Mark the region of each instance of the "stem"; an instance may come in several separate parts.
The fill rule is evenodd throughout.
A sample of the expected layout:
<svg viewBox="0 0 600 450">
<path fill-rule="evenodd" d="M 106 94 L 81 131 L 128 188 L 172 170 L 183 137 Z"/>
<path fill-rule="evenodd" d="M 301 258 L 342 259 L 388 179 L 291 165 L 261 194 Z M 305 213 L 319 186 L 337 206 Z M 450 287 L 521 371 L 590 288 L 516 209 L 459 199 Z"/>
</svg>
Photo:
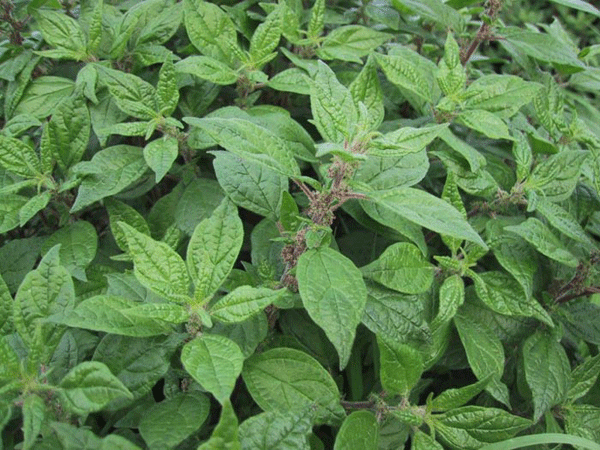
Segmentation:
<svg viewBox="0 0 600 450">
<path fill-rule="evenodd" d="M 600 286 L 594 286 L 585 288 L 580 292 L 561 296 L 555 299 L 555 303 L 565 303 L 576 298 L 592 295 L 600 292 Z"/>
<path fill-rule="evenodd" d="M 490 28 L 488 24 L 484 22 L 481 26 L 476 35 L 476 36 L 469 47 L 463 55 L 461 55 L 461 62 L 463 66 L 467 63 L 480 44 L 482 42 L 489 37 Z"/>
</svg>

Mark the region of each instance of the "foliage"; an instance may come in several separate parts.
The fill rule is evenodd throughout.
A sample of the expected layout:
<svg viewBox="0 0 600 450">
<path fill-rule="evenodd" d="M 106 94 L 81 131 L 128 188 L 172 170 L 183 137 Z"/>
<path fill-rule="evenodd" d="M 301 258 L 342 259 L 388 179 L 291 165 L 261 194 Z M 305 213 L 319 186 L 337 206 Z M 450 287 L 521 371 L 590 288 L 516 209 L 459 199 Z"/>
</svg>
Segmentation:
<svg viewBox="0 0 600 450">
<path fill-rule="evenodd" d="M 592 449 L 600 440 L 600 101 L 599 10 L 586 1 L 434 0 L 235 1 L 0 0 L 0 172 L 0 448 L 221 449 L 497 449 L 562 443 Z"/>
</svg>

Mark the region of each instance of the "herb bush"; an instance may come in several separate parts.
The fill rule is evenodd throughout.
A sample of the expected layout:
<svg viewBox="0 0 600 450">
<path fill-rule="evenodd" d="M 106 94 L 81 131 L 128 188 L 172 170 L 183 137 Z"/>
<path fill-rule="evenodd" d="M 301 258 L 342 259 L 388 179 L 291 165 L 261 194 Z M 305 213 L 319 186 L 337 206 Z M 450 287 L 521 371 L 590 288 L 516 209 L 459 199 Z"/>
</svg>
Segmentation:
<svg viewBox="0 0 600 450">
<path fill-rule="evenodd" d="M 0 419 L 3 449 L 400 449 L 503 449 L 563 443 L 590 449 L 600 448 L 600 253 L 600 101 L 599 10 L 584 1 L 416 0 L 235 2 L 211 3 L 200 0 L 0 1 L 4 40 L 0 45 Z"/>
</svg>

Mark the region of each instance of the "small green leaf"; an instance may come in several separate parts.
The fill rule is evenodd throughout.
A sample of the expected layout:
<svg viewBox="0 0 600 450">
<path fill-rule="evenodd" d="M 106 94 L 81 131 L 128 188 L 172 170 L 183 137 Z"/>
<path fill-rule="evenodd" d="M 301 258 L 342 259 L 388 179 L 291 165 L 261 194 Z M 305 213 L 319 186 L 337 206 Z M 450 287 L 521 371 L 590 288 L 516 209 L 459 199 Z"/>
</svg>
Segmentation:
<svg viewBox="0 0 600 450">
<path fill-rule="evenodd" d="M 456 96 L 462 93 L 465 88 L 466 78 L 466 71 L 461 63 L 460 56 L 460 49 L 451 32 L 446 37 L 444 56 L 440 61 L 438 65 L 438 70 L 436 74 L 436 78 L 441 89 L 444 94 L 452 99 Z"/>
<path fill-rule="evenodd" d="M 134 273 L 137 279 L 147 288 L 171 301 L 180 303 L 189 301 L 190 280 L 185 263 L 179 255 L 165 243 L 155 241 L 150 237 L 140 232 L 123 222 L 118 223 L 125 236 L 129 253 L 132 257 L 134 262 Z"/>
<path fill-rule="evenodd" d="M 165 303 L 142 303 L 115 296 L 103 295 L 97 295 L 84 300 L 73 309 L 64 312 L 60 312 L 48 317 L 47 321 L 75 327 L 134 337 L 145 337 L 173 333 L 173 325 L 182 323 L 188 320 L 190 315 L 186 308 L 180 305 Z"/>
<path fill-rule="evenodd" d="M 256 288 L 249 286 L 240 286 L 225 296 L 219 299 L 210 309 L 210 314 L 216 319 L 224 323 L 238 323 L 246 320 L 263 310 L 267 306 L 278 301 L 288 293 L 285 289 L 274 290 L 266 288 Z"/>
<path fill-rule="evenodd" d="M 446 323 L 454 317 L 457 312 L 459 307 L 464 303 L 465 296 L 463 279 L 458 275 L 452 275 L 445 279 L 439 291 L 439 302 L 438 311 L 433 323 L 440 324 Z"/>
<path fill-rule="evenodd" d="M 428 435 L 417 429 L 412 438 L 411 443 L 411 450 L 443 450 L 443 447 L 434 439 Z"/>
<path fill-rule="evenodd" d="M 164 117 L 171 115 L 177 106 L 179 99 L 179 95 L 174 65 L 171 57 L 167 57 L 159 72 L 159 78 L 156 90 L 156 97 L 158 109 Z"/>
<path fill-rule="evenodd" d="M 25 178 L 36 178 L 41 176 L 42 172 L 42 168 L 40 160 L 35 151 L 28 145 L 18 139 L 4 136 L 0 134 L 0 165 L 15 174 Z"/>
<path fill-rule="evenodd" d="M 549 408 L 563 401 L 566 395 L 571 381 L 570 364 L 564 349 L 551 333 L 538 331 L 529 337 L 523 345 L 523 354 L 525 378 L 533 396 L 534 416 L 534 421 L 538 421 Z"/>
<path fill-rule="evenodd" d="M 205 334 L 187 343 L 182 349 L 181 360 L 187 372 L 222 404 L 228 400 L 234 388 L 236 381 L 242 370 L 244 358 L 239 346 L 232 340 L 223 336 L 211 334 Z"/>
<path fill-rule="evenodd" d="M 19 219 L 19 226 L 23 227 L 24 225 L 40 211 L 44 209 L 48 204 L 52 197 L 52 193 L 49 191 L 44 191 L 32 197 L 23 205 L 19 211 L 18 215 Z"/>
<path fill-rule="evenodd" d="M 363 275 L 380 283 L 389 288 L 408 294 L 417 294 L 427 291 L 433 282 L 434 270 L 434 266 L 424 259 L 422 254 L 418 248 L 412 244 L 408 243 L 397 243 L 388 247 L 377 260 L 361 268 Z"/>
<path fill-rule="evenodd" d="M 368 155 L 384 157 L 397 157 L 419 152 L 427 146 L 447 128 L 449 124 L 441 124 L 428 127 L 418 128 L 405 127 L 393 132 L 388 133 L 371 141 L 369 146 Z"/>
<path fill-rule="evenodd" d="M 401 11 L 406 8 L 425 19 L 433 21 L 443 25 L 445 28 L 457 30 L 463 29 L 463 18 L 459 12 L 441 0 L 392 0 L 392 5 Z"/>
<path fill-rule="evenodd" d="M 206 303 L 218 289 L 225 280 L 231 271 L 242 245 L 243 239 L 243 225 L 237 213 L 237 207 L 226 197 L 217 208 L 212 212 L 211 216 L 201 222 L 196 227 L 188 245 L 187 254 L 187 265 L 195 286 L 195 298 L 197 303 Z"/>
<path fill-rule="evenodd" d="M 274 411 L 284 414 L 292 412 L 301 413 L 308 407 L 318 405 L 317 415 L 319 423 L 328 422 L 344 416 L 343 409 L 339 403 L 340 395 L 337 385 L 329 373 L 313 358 L 303 351 L 287 348 L 275 348 L 262 353 L 256 353 L 246 360 L 242 373 L 244 381 L 252 397 L 265 412 Z"/>
<path fill-rule="evenodd" d="M 372 52 L 378 47 L 392 38 L 391 34 L 381 32 L 365 26 L 357 25 L 347 25 L 335 28 L 326 36 L 317 50 L 317 54 L 320 58 L 327 59 L 336 59 L 354 62 L 361 63 L 361 58 Z"/>
<path fill-rule="evenodd" d="M 552 259 L 560 263 L 570 267 L 575 267 L 579 264 L 577 258 L 573 256 L 554 234 L 540 220 L 530 217 L 525 221 L 518 225 L 504 227 L 504 229 L 520 236 L 536 248 L 539 252 Z"/>
<path fill-rule="evenodd" d="M 225 85 L 234 84 L 238 78 L 238 74 L 227 65 L 216 59 L 206 56 L 190 56 L 174 64 L 175 70 L 179 73 L 186 73 L 219 85 Z"/>
<path fill-rule="evenodd" d="M 384 117 L 383 92 L 380 84 L 374 57 L 369 57 L 358 75 L 349 86 L 349 89 L 356 106 L 358 107 L 359 101 L 363 103 L 367 109 L 368 113 L 368 124 L 365 124 L 365 130 L 376 130 L 382 122 Z"/>
<path fill-rule="evenodd" d="M 420 352 L 408 345 L 379 338 L 377 339 L 380 355 L 380 377 L 382 386 L 387 393 L 394 395 L 398 394 L 407 398 L 413 388 L 420 379 L 424 368 L 423 359 Z"/>
<path fill-rule="evenodd" d="M 348 362 L 357 327 L 362 317 L 367 298 L 366 288 L 360 272 L 349 259 L 339 253 L 327 247 L 310 250 L 300 256 L 297 267 L 297 275 L 299 291 L 304 305 L 311 318 L 324 330 L 327 336 L 336 348 L 340 357 L 340 368 L 345 367 Z"/>
<path fill-rule="evenodd" d="M 540 199 L 536 204 L 536 210 L 545 217 L 552 226 L 568 237 L 585 245 L 587 249 L 592 250 L 596 249 L 597 247 L 593 240 L 589 237 L 581 226 L 570 213 L 560 206 L 545 199 Z"/>
<path fill-rule="evenodd" d="M 470 110 L 465 110 L 458 115 L 457 122 L 467 127 L 477 131 L 490 138 L 495 139 L 502 139 L 511 140 L 513 139 L 505 122 L 493 113 L 483 110 L 468 109 Z"/>
<path fill-rule="evenodd" d="M 576 150 L 564 150 L 559 153 L 552 155 L 547 159 L 536 166 L 532 173 L 524 185 L 524 189 L 540 189 L 548 201 L 555 202 L 563 201 L 570 197 L 578 181 L 582 166 L 589 154 L 588 152 Z"/>
<path fill-rule="evenodd" d="M 307 37 L 312 41 L 316 41 L 320 36 L 323 31 L 324 25 L 324 20 L 326 7 L 325 0 L 315 0 L 315 1 L 311 9 L 310 16 L 307 33 Z"/>
<path fill-rule="evenodd" d="M 365 450 L 377 450 L 379 437 L 379 425 L 375 416 L 369 411 L 356 411 L 346 417 L 336 437 L 334 446 L 334 450 L 354 450 L 358 449 Z"/>
<path fill-rule="evenodd" d="M 109 215 L 110 224 L 110 228 L 117 244 L 121 250 L 126 251 L 128 250 L 126 237 L 124 231 L 119 227 L 118 222 L 123 222 L 132 227 L 140 233 L 150 236 L 149 226 L 143 216 L 136 210 L 130 206 L 120 201 L 113 198 L 107 198 L 103 201 Z"/>
<path fill-rule="evenodd" d="M 153 140 L 144 147 L 143 152 L 144 158 L 149 167 L 155 172 L 155 179 L 156 183 L 160 182 L 170 169 L 178 154 L 178 142 L 176 138 L 168 136 L 164 136 L 164 137 Z"/>
<path fill-rule="evenodd" d="M 208 417 L 210 409 L 210 403 L 207 397 L 201 393 L 192 391 L 179 393 L 155 405 L 144 413 L 139 425 L 139 431 L 150 449 L 154 450 L 175 448 L 178 444 L 201 427 Z"/>
<path fill-rule="evenodd" d="M 493 376 L 491 373 L 489 376 L 473 384 L 459 388 L 451 388 L 444 391 L 433 399 L 431 402 L 431 407 L 433 411 L 442 411 L 449 410 L 463 406 L 482 391 L 489 383 Z"/>
<path fill-rule="evenodd" d="M 241 450 L 241 444 L 238 435 L 238 420 L 230 401 L 226 401 L 222 407 L 219 421 L 212 433 L 210 439 L 199 446 L 197 450 Z"/>
<path fill-rule="evenodd" d="M 310 84 L 307 80 L 306 74 L 303 70 L 296 68 L 291 68 L 282 71 L 274 75 L 266 84 L 271 88 L 279 91 L 296 93 L 304 95 L 310 95 Z"/>
<path fill-rule="evenodd" d="M 80 363 L 76 366 L 60 381 L 58 393 L 62 401 L 62 405 L 68 410 L 76 414 L 85 414 L 101 410 L 104 406 L 112 400 L 121 397 L 133 398 L 129 391 L 110 371 L 105 365 L 99 362 L 90 361 Z"/>
</svg>

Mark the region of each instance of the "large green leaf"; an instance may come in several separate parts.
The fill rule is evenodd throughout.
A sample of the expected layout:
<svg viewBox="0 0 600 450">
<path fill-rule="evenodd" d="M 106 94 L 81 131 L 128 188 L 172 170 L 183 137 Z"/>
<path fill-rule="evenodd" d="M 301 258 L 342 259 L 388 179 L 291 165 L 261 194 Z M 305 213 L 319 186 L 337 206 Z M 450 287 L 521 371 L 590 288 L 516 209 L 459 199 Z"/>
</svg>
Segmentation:
<svg viewBox="0 0 600 450">
<path fill-rule="evenodd" d="M 523 355 L 525 378 L 533 396 L 534 416 L 534 421 L 539 420 L 544 413 L 551 407 L 561 402 L 566 395 L 571 381 L 570 365 L 566 352 L 562 346 L 551 333 L 538 331 L 529 337 L 523 345 Z"/>
<path fill-rule="evenodd" d="M 380 283 L 389 288 L 408 294 L 417 294 L 427 291 L 433 282 L 434 270 L 434 266 L 424 259 L 422 254 L 418 248 L 412 244 L 408 243 L 397 243 L 390 246 L 380 255 L 378 259 L 360 269 L 363 275 Z"/>
<path fill-rule="evenodd" d="M 190 435 L 199 429 L 208 417 L 210 409 L 210 403 L 207 397 L 199 392 L 189 391 L 180 393 L 155 405 L 144 413 L 139 425 L 139 431 L 151 450 L 156 450 L 173 448 Z"/>
<path fill-rule="evenodd" d="M 390 34 L 377 31 L 372 28 L 359 25 L 348 25 L 335 28 L 326 36 L 317 51 L 317 55 L 321 58 L 326 59 L 336 59 L 360 63 L 362 57 L 366 56 L 376 48 L 392 38 Z"/>
<path fill-rule="evenodd" d="M 275 302 L 287 294 L 287 290 L 284 289 L 274 290 L 267 288 L 256 288 L 249 286 L 240 286 L 225 296 L 221 298 L 210 307 L 210 314 L 218 320 L 224 323 L 238 323 L 248 319 L 257 314 L 269 305 Z"/>
<path fill-rule="evenodd" d="M 354 450 L 358 449 L 365 450 L 378 450 L 379 429 L 379 425 L 375 416 L 369 411 L 356 411 L 349 415 L 344 421 L 336 437 L 334 446 L 334 450 Z"/>
<path fill-rule="evenodd" d="M 156 241 L 123 222 L 118 223 L 124 234 L 129 252 L 134 262 L 134 273 L 137 279 L 147 288 L 171 301 L 182 303 L 189 301 L 190 278 L 184 261 L 174 250 L 165 243 Z"/>
<path fill-rule="evenodd" d="M 70 371 L 60 382 L 58 392 L 62 401 L 62 405 L 68 410 L 76 414 L 84 414 L 101 410 L 104 406 L 112 400 L 121 397 L 133 398 L 132 395 L 119 379 L 115 377 L 105 365 L 96 361 L 87 361 L 79 364 Z"/>
<path fill-rule="evenodd" d="M 413 388 L 421 377 L 424 368 L 423 359 L 420 352 L 409 345 L 383 339 L 377 338 L 380 356 L 380 377 L 382 386 L 386 392 L 393 395 L 399 394 L 407 398 Z"/>
<path fill-rule="evenodd" d="M 30 449 L 34 444 L 41 430 L 46 414 L 46 405 L 40 396 L 32 393 L 27 396 L 23 402 L 22 406 L 23 422 L 23 449 Z"/>
<path fill-rule="evenodd" d="M 568 237 L 585 245 L 588 249 L 592 250 L 597 248 L 597 244 L 589 237 L 581 226 L 571 214 L 562 207 L 545 199 L 540 199 L 536 204 L 536 210 L 545 217 L 552 226 Z"/>
<path fill-rule="evenodd" d="M 409 188 L 398 188 L 385 191 L 366 192 L 365 195 L 382 207 L 391 211 L 419 225 L 439 233 L 473 242 L 485 248 L 488 248 L 481 238 L 473 229 L 460 212 L 443 200 L 419 189 Z"/>
<path fill-rule="evenodd" d="M 335 143 L 340 143 L 351 138 L 354 134 L 358 119 L 358 111 L 351 94 L 349 90 L 338 81 L 333 71 L 324 62 L 319 62 L 314 79 L 310 86 L 311 107 L 314 123 L 324 140 Z"/>
<path fill-rule="evenodd" d="M 421 128 L 417 128 L 405 127 L 393 132 L 387 133 L 371 141 L 370 146 L 368 151 L 368 155 L 384 157 L 397 157 L 412 153 L 416 153 L 422 150 L 448 127 L 448 123 Z"/>
<path fill-rule="evenodd" d="M 238 345 L 230 339 L 223 336 L 211 334 L 205 334 L 185 344 L 181 354 L 181 360 L 187 372 L 222 404 L 228 400 L 233 390 L 236 380 L 241 373 L 244 357 Z"/>
<path fill-rule="evenodd" d="M 173 325 L 185 322 L 189 319 L 189 312 L 181 305 L 166 303 L 142 303 L 119 297 L 104 295 L 98 295 L 84 300 L 71 310 L 57 313 L 47 318 L 48 321 L 75 327 L 135 337 L 144 337 L 162 334 L 168 334 L 173 332 Z"/>
<path fill-rule="evenodd" d="M 335 382 L 329 373 L 313 358 L 304 352 L 288 348 L 275 348 L 262 353 L 255 354 L 245 361 L 242 376 L 252 397 L 264 411 L 275 411 L 282 414 L 293 413 L 302 413 L 306 407 L 316 404 L 318 421 L 323 422 L 329 422 L 344 416 L 343 409 L 339 403 L 340 399 L 340 393 Z"/>
<path fill-rule="evenodd" d="M 238 74 L 227 65 L 216 59 L 206 56 L 190 56 L 174 64 L 175 70 L 179 73 L 189 74 L 219 85 L 227 85 L 235 83 L 238 78 Z"/>
<path fill-rule="evenodd" d="M 37 23 L 44 36 L 44 40 L 53 47 L 71 52 L 74 59 L 82 59 L 86 54 L 86 38 L 82 29 L 75 19 L 65 14 L 58 11 L 42 10 L 38 10 L 36 16 Z"/>
<path fill-rule="evenodd" d="M 36 178 L 40 176 L 42 172 L 42 167 L 40 159 L 36 153 L 31 147 L 20 140 L 15 138 L 5 136 L 0 134 L 0 165 L 15 174 L 25 178 Z"/>
<path fill-rule="evenodd" d="M 269 57 L 271 53 L 277 48 L 283 28 L 283 7 L 277 7 L 266 17 L 265 21 L 258 26 L 254 31 L 250 40 L 249 55 L 256 68 L 260 68 L 264 63 L 264 59 Z"/>
<path fill-rule="evenodd" d="M 238 156 L 257 163 L 288 177 L 296 177 L 300 175 L 298 166 L 291 151 L 282 139 L 276 136 L 266 129 L 249 121 L 235 118 L 204 118 L 200 119 L 188 117 L 183 120 L 204 131 L 222 147 Z"/>
<path fill-rule="evenodd" d="M 187 265 L 195 286 L 195 302 L 203 303 L 207 302 L 222 284 L 232 269 L 243 242 L 243 225 L 237 213 L 237 208 L 230 199 L 226 198 L 221 203 L 213 212 L 211 216 L 198 224 L 193 233 L 187 248 Z"/>
<path fill-rule="evenodd" d="M 312 422 L 314 414 L 310 407 L 305 407 L 300 411 L 270 411 L 253 416 L 244 421 L 240 426 L 239 433 L 242 450 L 311 450 L 308 437 L 312 429 Z"/>
<path fill-rule="evenodd" d="M 573 401 L 585 395 L 594 385 L 600 373 L 600 354 L 592 357 L 588 357 L 584 362 L 576 367 L 575 368 L 572 373 L 571 382 L 567 394 L 567 398 L 569 401 Z"/>
<path fill-rule="evenodd" d="M 367 291 L 361 273 L 348 258 L 329 248 L 320 248 L 307 251 L 298 260 L 297 271 L 298 287 L 304 306 L 311 317 L 325 332 L 327 336 L 336 348 L 340 357 L 340 369 L 347 365 L 352 347 L 357 326 L 360 322 L 362 317 L 367 298 Z"/>
</svg>

